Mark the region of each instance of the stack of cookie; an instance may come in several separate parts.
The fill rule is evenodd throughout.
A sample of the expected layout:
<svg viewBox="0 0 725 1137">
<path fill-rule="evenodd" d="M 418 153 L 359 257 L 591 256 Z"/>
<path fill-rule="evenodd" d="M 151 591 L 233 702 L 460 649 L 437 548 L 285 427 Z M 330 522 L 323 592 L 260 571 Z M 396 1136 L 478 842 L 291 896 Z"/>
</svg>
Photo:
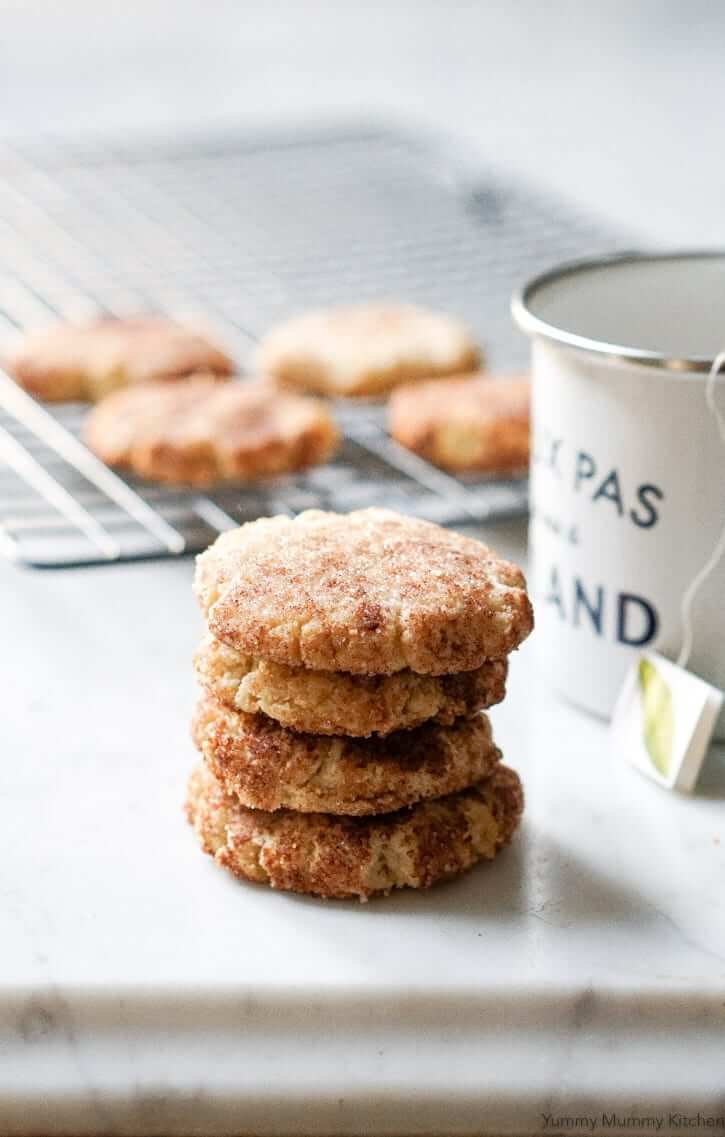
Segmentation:
<svg viewBox="0 0 725 1137">
<path fill-rule="evenodd" d="M 522 574 L 478 542 L 433 525 L 374 508 L 344 516 L 315 511 L 257 521 L 222 535 L 198 560 L 195 589 L 209 626 L 194 661 L 203 692 L 193 720 L 193 737 L 204 758 L 189 782 L 188 813 L 205 851 L 238 876 L 279 888 L 331 897 L 367 897 L 403 886 L 426 887 L 491 857 L 509 840 L 519 821 L 523 799 L 518 775 L 501 763 L 484 709 L 503 699 L 508 656 L 531 631 L 532 614 Z"/>
</svg>

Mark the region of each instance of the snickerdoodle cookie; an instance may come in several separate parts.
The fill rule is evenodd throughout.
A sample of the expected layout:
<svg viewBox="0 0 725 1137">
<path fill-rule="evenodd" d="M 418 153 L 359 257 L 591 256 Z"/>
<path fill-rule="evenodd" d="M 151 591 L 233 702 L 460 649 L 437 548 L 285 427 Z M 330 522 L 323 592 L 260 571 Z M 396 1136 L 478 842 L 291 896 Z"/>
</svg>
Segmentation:
<svg viewBox="0 0 725 1137">
<path fill-rule="evenodd" d="M 308 312 L 275 327 L 261 340 L 255 363 L 260 374 L 270 375 L 281 385 L 304 391 L 337 396 L 372 396 L 384 394 L 401 383 L 437 376 L 456 374 L 474 369 L 480 363 L 480 353 L 466 328 L 452 317 L 411 305 L 387 301 L 364 303 Z"/>
<path fill-rule="evenodd" d="M 437 881 L 456 876 L 483 859 L 491 859 L 512 837 L 524 806 L 520 780 L 512 769 L 498 764 L 490 777 L 463 791 L 387 815 L 355 818 L 316 813 L 306 814 L 283 810 L 272 812 L 248 809 L 227 793 L 206 765 L 193 771 L 188 790 L 187 813 L 204 850 L 237 877 L 269 884 L 273 888 L 337 898 L 357 897 L 362 900 L 401 887 L 426 888 Z"/>
<path fill-rule="evenodd" d="M 256 521 L 224 534 L 198 559 L 195 586 L 212 634 L 244 655 L 296 667 L 361 674 L 389 674 L 407 669 L 423 674 L 440 675 L 479 668 L 488 660 L 506 657 L 529 634 L 534 620 L 522 572 L 479 542 L 431 523 L 371 508 L 344 515 L 310 510 L 293 519 L 284 516 Z"/>
<path fill-rule="evenodd" d="M 231 375 L 234 369 L 231 359 L 204 334 L 165 318 L 153 316 L 141 316 L 130 318 L 98 318 L 84 325 L 59 324 L 28 335 L 7 364 L 9 372 L 28 391 L 46 401 L 77 400 L 96 401 L 116 389 L 156 379 L 171 380 L 201 372 L 223 377 Z"/>
<path fill-rule="evenodd" d="M 467 717 L 504 699 L 507 664 L 506 660 L 491 660 L 475 670 L 442 676 L 420 675 L 407 669 L 390 675 L 355 675 L 342 672 L 316 671 L 242 656 L 236 650 L 206 634 L 194 657 L 195 670 L 202 687 L 229 708 L 253 714 L 261 712 L 292 730 L 325 735 L 383 736 L 399 730 L 410 729 L 430 720 L 446 726 L 461 716 Z"/>
<path fill-rule="evenodd" d="M 338 442 L 338 432 L 326 408 L 318 401 L 280 392 L 261 382 L 216 383 L 211 377 L 193 377 L 173 384 L 152 383 L 116 392 L 95 407 L 86 421 L 85 436 L 89 447 L 108 465 L 130 470 L 143 477 L 167 483 L 207 487 L 221 483 L 246 482 L 262 476 L 296 471 L 324 461 L 334 452 Z"/>
<path fill-rule="evenodd" d="M 455 472 L 517 473 L 526 469 L 529 458 L 529 415 L 530 393 L 528 379 L 523 377 L 488 376 L 481 374 L 467 377 L 433 381 L 404 387 L 394 393 L 389 406 L 388 421 L 390 433 L 399 443 L 440 467 Z"/>
<path fill-rule="evenodd" d="M 489 720 L 482 713 L 445 727 L 430 723 L 380 739 L 358 739 L 291 732 L 264 715 L 232 711 L 207 696 L 198 703 L 192 724 L 192 737 L 219 781 L 246 806 L 257 809 L 360 815 L 390 812 L 424 799 L 439 797 L 467 787 L 489 775 L 501 756 L 492 739 Z"/>
</svg>

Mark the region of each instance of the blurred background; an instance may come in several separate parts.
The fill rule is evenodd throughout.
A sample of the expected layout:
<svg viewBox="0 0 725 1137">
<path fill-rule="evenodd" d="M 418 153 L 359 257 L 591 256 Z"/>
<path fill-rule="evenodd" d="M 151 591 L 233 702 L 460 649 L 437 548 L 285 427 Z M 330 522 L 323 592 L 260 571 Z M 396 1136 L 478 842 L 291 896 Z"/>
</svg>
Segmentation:
<svg viewBox="0 0 725 1137">
<path fill-rule="evenodd" d="M 0 0 L 0 135 L 12 138 L 57 134 L 72 137 L 150 132 L 178 134 L 236 125 L 360 116 L 431 125 L 453 133 L 470 147 L 470 154 L 526 177 L 652 239 L 674 243 L 716 243 L 725 241 L 725 163 L 721 156 L 725 79 L 721 51 L 725 35 L 725 8 L 714 0 L 636 0 L 632 2 L 432 2 L 428 0 L 351 3 L 314 0 L 241 4 L 235 0 L 128 0 L 115 6 L 88 0 Z"/>
</svg>

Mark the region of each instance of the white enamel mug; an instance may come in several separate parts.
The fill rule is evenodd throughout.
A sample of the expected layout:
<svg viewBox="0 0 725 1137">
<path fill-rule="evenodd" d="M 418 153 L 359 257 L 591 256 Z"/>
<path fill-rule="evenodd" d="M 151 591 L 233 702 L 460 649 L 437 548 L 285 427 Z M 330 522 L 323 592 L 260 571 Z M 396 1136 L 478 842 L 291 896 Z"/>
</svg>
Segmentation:
<svg viewBox="0 0 725 1137">
<path fill-rule="evenodd" d="M 634 654 L 646 646 L 675 659 L 682 643 L 681 602 L 685 589 L 710 556 L 725 524 L 725 450 L 705 398 L 705 384 L 714 356 L 725 347 L 725 252 L 659 255 L 635 254 L 567 265 L 532 280 L 512 301 L 513 318 L 532 338 L 531 589 L 538 623 L 534 638 L 545 673 L 560 692 L 584 708 L 608 717 Z M 725 688 L 725 557 L 698 593 L 693 610 L 694 644 L 688 668 L 718 687 Z M 721 377 L 716 390 L 717 405 L 725 407 L 725 379 Z M 725 737 L 725 715 L 718 724 L 718 737 Z"/>
</svg>

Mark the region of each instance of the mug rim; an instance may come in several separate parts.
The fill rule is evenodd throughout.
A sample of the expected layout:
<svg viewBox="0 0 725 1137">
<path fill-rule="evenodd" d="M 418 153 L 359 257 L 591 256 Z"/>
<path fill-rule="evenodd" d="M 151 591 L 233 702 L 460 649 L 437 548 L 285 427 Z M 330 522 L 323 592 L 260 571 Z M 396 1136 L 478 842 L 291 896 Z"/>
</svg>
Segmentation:
<svg viewBox="0 0 725 1137">
<path fill-rule="evenodd" d="M 725 259 L 725 248 L 713 249 L 688 249 L 671 251 L 632 249 L 605 255 L 581 258 L 561 263 L 534 276 L 514 292 L 511 301 L 511 314 L 518 327 L 530 336 L 536 336 L 581 353 L 593 353 L 621 363 L 638 364 L 655 369 L 671 372 L 709 372 L 713 362 L 713 356 L 680 356 L 596 339 L 568 331 L 536 315 L 530 306 L 535 293 L 565 277 L 595 269 L 639 262 Z"/>
</svg>

